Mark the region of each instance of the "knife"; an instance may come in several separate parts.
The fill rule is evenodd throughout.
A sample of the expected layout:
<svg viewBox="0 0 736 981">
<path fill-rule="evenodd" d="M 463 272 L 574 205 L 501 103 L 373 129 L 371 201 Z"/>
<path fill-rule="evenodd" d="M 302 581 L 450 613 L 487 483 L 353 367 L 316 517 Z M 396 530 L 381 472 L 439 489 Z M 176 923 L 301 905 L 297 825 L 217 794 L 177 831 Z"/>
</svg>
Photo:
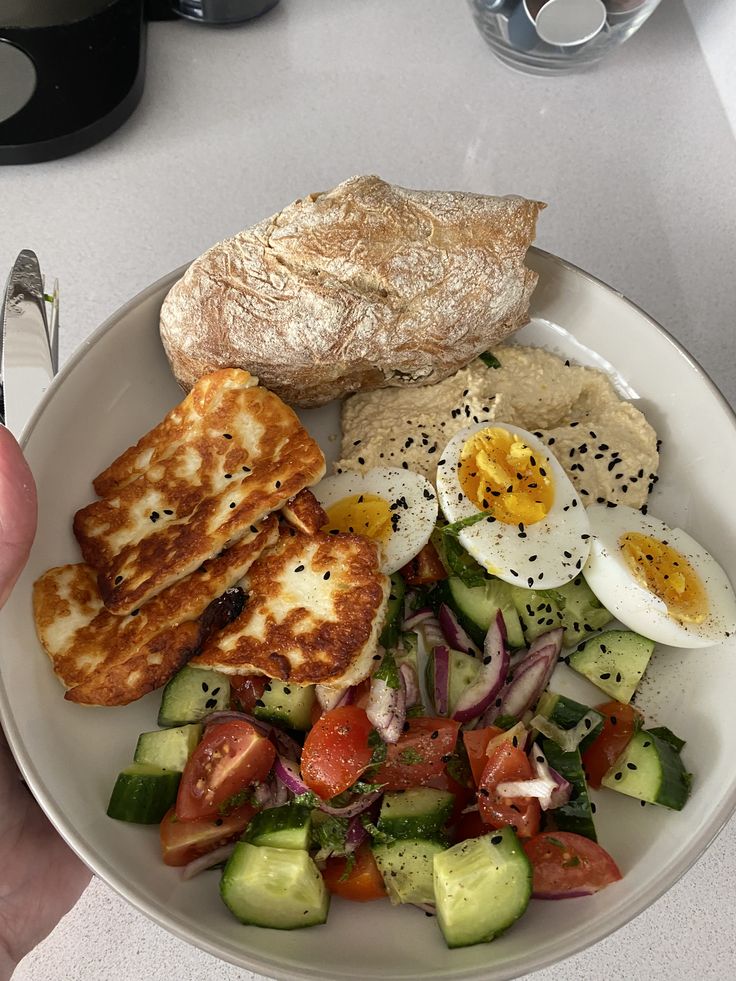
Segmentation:
<svg viewBox="0 0 736 981">
<path fill-rule="evenodd" d="M 18 437 L 54 376 L 58 367 L 58 282 L 54 282 L 54 291 L 51 299 L 51 319 L 47 319 L 47 300 L 37 255 L 31 250 L 23 250 L 19 254 L 8 279 L 0 320 L 0 421 Z"/>
</svg>

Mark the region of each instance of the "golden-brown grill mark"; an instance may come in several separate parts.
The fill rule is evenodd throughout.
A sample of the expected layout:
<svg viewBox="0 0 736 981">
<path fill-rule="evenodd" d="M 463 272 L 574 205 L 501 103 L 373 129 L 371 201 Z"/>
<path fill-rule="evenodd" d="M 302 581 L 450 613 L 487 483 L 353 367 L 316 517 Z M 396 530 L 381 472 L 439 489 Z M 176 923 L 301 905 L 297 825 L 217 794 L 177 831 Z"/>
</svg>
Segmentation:
<svg viewBox="0 0 736 981">
<path fill-rule="evenodd" d="M 200 618 L 214 600 L 240 581 L 263 550 L 278 539 L 278 520 L 271 514 L 254 532 L 249 530 L 240 541 L 190 575 L 169 586 L 129 616 L 116 616 L 105 609 L 97 589 L 93 570 L 85 564 L 70 565 L 49 569 L 34 584 L 33 608 L 38 635 L 60 679 L 70 690 L 65 696 L 71 700 L 104 705 L 126 704 L 165 682 L 196 651 L 201 639 Z"/>
<path fill-rule="evenodd" d="M 100 593 L 107 608 L 118 616 L 129 613 L 170 584 L 194 571 L 201 563 L 241 537 L 253 525 L 323 477 L 325 466 L 322 451 L 302 426 L 294 412 L 269 391 L 258 386 L 246 371 L 223 369 L 201 379 L 179 406 L 97 478 L 95 488 L 105 496 L 76 513 L 73 527 L 86 562 L 96 570 Z"/>
<path fill-rule="evenodd" d="M 251 568 L 245 580 L 249 596 L 242 614 L 207 643 L 191 663 L 237 674 L 262 674 L 300 684 L 355 684 L 370 674 L 389 589 L 389 579 L 380 572 L 377 544 L 357 535 L 317 533 L 308 535 L 284 527 L 277 544 L 265 552 Z"/>
</svg>

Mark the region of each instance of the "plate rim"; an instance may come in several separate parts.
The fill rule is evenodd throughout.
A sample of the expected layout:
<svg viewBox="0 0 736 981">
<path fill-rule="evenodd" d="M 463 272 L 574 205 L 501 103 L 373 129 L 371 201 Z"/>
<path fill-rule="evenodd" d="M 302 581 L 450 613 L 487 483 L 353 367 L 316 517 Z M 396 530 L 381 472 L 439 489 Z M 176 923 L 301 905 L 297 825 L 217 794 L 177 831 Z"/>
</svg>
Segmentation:
<svg viewBox="0 0 736 981">
<path fill-rule="evenodd" d="M 4 681 L 0 669 L 0 717 L 11 751 L 22 774 L 42 809 L 65 842 L 105 884 L 145 916 L 180 939 L 222 960 L 272 978 L 274 968 L 285 981 L 311 981 L 332 976 L 305 966 L 298 972 L 276 966 L 257 955 L 254 959 L 244 946 L 249 963 L 244 965 L 244 957 L 229 956 L 219 945 L 209 943 L 205 935 L 193 940 L 189 927 L 174 914 L 160 911 L 159 904 L 138 891 L 136 884 L 127 882 L 125 875 L 104 860 L 98 861 L 93 849 L 84 842 L 70 840 L 63 818 L 50 794 L 45 793 L 44 781 L 33 760 L 27 755 L 13 717 Z M 693 843 L 662 879 L 658 878 L 645 890 L 635 908 L 626 907 L 593 933 L 572 942 L 561 956 L 550 949 L 546 954 L 534 955 L 520 968 L 509 965 L 495 973 L 492 964 L 487 964 L 484 976 L 504 981 L 563 962 L 616 932 L 655 903 L 703 856 L 736 810 L 736 787 L 720 803 L 704 823 Z M 166 285 L 172 285 L 191 264 L 186 263 L 156 279 L 116 309 L 74 350 L 43 396 L 24 428 L 19 441 L 22 447 L 26 446 L 47 406 L 57 390 L 97 343 L 124 318 Z M 696 358 L 663 326 L 638 304 L 599 278 L 571 262 L 533 245 L 528 251 L 576 276 L 582 277 L 597 288 L 625 303 L 647 322 L 648 328 L 663 337 L 718 400 L 736 432 L 736 411 Z M 451 976 L 459 981 L 481 977 L 476 967 L 460 969 Z"/>
</svg>

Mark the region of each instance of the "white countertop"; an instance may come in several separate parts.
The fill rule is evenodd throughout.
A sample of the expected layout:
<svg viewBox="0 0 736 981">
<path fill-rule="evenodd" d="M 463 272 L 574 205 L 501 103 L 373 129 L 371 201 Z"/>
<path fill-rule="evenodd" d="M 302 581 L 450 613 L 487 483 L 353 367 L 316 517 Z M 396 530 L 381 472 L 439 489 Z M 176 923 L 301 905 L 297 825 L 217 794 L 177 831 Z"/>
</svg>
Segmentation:
<svg viewBox="0 0 736 981">
<path fill-rule="evenodd" d="M 312 190 L 324 189 L 353 174 L 371 172 L 406 186 L 466 189 L 491 193 L 516 192 L 550 202 L 539 224 L 538 244 L 592 272 L 639 303 L 692 352 L 734 406 L 736 402 L 736 288 L 734 239 L 736 208 L 736 141 L 681 1 L 666 0 L 638 35 L 591 73 L 554 79 L 531 78 L 502 68 L 485 47 L 462 0 L 283 0 L 269 15 L 240 28 L 213 30 L 183 22 L 152 25 L 149 35 L 147 84 L 142 103 L 128 123 L 104 143 L 79 155 L 49 164 L 0 168 L 0 270 L 8 269 L 20 247 L 36 249 L 45 272 L 61 278 L 63 361 L 114 308 L 151 282 L 221 239 Z M 736 895 L 736 820 L 732 820 L 694 868 L 654 906 L 612 936 L 561 965 L 533 974 L 535 980 L 721 978 L 736 974 L 736 941 L 732 912 Z M 255 977 L 212 958 L 161 930 L 95 879 L 76 907 L 16 971 L 16 981 L 178 981 L 217 976 L 220 980 Z"/>
</svg>

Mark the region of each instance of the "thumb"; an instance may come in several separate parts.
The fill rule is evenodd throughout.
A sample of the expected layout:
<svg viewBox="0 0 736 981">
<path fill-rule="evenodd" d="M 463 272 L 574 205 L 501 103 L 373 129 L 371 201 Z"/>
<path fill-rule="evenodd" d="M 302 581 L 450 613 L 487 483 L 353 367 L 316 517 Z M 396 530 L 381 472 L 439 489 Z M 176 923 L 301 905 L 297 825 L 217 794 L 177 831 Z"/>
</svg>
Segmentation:
<svg viewBox="0 0 736 981">
<path fill-rule="evenodd" d="M 18 443 L 7 428 L 0 426 L 0 607 L 4 604 L 27 560 L 35 534 L 37 521 L 37 499 L 35 481 Z"/>
</svg>

